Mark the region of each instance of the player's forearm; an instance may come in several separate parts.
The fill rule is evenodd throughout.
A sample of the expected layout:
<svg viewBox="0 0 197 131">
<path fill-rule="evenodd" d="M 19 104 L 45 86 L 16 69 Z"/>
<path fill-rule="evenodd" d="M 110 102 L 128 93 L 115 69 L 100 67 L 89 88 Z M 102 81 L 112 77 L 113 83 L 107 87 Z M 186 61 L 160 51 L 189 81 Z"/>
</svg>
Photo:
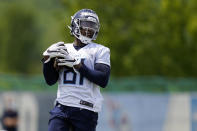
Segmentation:
<svg viewBox="0 0 197 131">
<path fill-rule="evenodd" d="M 52 60 L 47 63 L 43 63 L 43 73 L 45 80 L 48 85 L 52 85 L 56 83 L 59 77 L 59 75 L 55 68 L 53 66 L 53 60 Z"/>
<path fill-rule="evenodd" d="M 95 70 L 93 70 L 89 68 L 83 64 L 83 66 L 79 68 L 79 72 L 89 80 L 94 83 L 98 85 L 103 88 L 105 88 L 107 85 L 109 79 L 110 73 L 110 67 L 104 66 L 102 65 L 104 64 L 98 64 L 95 66 Z"/>
</svg>

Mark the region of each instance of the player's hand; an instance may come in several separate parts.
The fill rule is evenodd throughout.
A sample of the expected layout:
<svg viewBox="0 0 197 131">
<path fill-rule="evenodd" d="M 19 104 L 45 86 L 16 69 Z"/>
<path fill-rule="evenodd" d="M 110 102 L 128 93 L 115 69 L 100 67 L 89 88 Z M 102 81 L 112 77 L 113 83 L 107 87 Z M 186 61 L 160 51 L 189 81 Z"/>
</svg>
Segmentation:
<svg viewBox="0 0 197 131">
<path fill-rule="evenodd" d="M 45 60 L 44 63 L 45 63 L 49 62 L 51 58 L 58 57 L 60 57 L 65 58 L 68 54 L 67 50 L 64 44 L 64 42 L 59 42 L 57 43 L 52 45 L 43 53 L 44 59 Z"/>
<path fill-rule="evenodd" d="M 75 66 L 79 65 L 81 63 L 81 59 L 79 58 L 73 58 L 75 59 L 71 58 L 72 59 L 64 58 L 66 59 L 57 58 L 56 61 L 57 65 L 60 66 L 65 66 L 73 68 Z"/>
</svg>

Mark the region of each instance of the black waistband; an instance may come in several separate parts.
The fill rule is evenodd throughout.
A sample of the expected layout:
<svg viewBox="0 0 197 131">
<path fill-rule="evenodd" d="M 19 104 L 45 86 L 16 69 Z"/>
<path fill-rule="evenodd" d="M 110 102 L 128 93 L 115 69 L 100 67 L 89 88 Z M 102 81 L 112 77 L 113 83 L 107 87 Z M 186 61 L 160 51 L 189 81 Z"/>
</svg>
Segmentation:
<svg viewBox="0 0 197 131">
<path fill-rule="evenodd" d="M 62 104 L 57 101 L 55 105 L 57 107 L 59 107 L 65 109 L 69 109 L 73 108 L 71 109 L 76 108 L 82 110 L 86 110 L 90 112 L 97 113 L 98 115 L 98 113 L 90 110 L 78 107 L 67 106 Z M 90 103 L 90 104 L 94 105 L 91 103 Z M 80 102 L 81 104 L 81 101 Z"/>
<path fill-rule="evenodd" d="M 93 108 L 94 105 L 92 105 L 94 104 L 83 100 L 80 100 L 79 104 L 84 105 L 88 107 Z M 58 106 L 70 107 L 65 105 L 64 105 L 60 103 L 57 101 L 56 102 L 55 106 L 56 106 L 60 105 Z"/>
</svg>

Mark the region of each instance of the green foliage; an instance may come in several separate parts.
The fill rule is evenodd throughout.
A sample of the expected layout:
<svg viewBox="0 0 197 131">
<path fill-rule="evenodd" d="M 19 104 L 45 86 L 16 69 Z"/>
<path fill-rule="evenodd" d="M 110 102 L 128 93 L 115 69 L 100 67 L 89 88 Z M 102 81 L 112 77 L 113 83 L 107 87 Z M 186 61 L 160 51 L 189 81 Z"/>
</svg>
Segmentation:
<svg viewBox="0 0 197 131">
<path fill-rule="evenodd" d="M 47 1 L 43 2 L 36 0 L 27 1 L 23 0 L 17 1 L 14 0 L 10 1 L 0 1 L 1 4 L 0 15 L 1 20 L 0 25 L 0 60 L 1 58 L 0 67 L 0 72 L 9 73 L 15 73 L 32 74 L 41 73 L 41 69 L 42 65 L 41 64 L 42 52 L 52 43 L 57 41 L 61 37 L 57 37 L 57 35 L 62 36 L 57 33 L 59 29 L 57 25 L 60 24 L 55 20 L 58 18 L 51 18 L 52 14 L 57 16 L 55 13 L 59 12 L 59 10 L 49 10 L 52 5 L 53 9 L 60 8 L 57 6 L 53 7 L 53 6 L 54 2 L 49 2 L 48 1 L 46 5 L 42 5 Z"/>
<path fill-rule="evenodd" d="M 112 74 L 116 76 L 124 76 L 147 75 L 153 75 L 170 76 L 174 77 L 181 76 L 185 77 L 197 75 L 196 62 L 194 61 L 197 56 L 196 36 L 197 26 L 196 8 L 197 2 L 193 0 L 173 0 L 175 1 L 167 0 L 156 1 L 154 0 L 127 0 L 121 1 L 117 0 L 109 1 L 102 0 L 96 1 L 87 0 L 83 2 L 80 2 L 76 0 L 62 0 L 66 8 L 73 13 L 82 8 L 90 8 L 96 11 L 100 17 L 101 25 L 101 31 L 98 38 L 98 42 L 110 47 L 111 51 Z"/>
<path fill-rule="evenodd" d="M 26 73 L 31 72 L 31 68 L 36 65 L 33 63 L 36 61 L 39 56 L 39 49 L 38 45 L 39 33 L 38 27 L 36 25 L 35 19 L 34 12 L 30 12 L 25 8 L 17 5 L 13 5 L 8 8 L 5 11 L 2 17 L 0 26 L 1 26 L 0 34 L 1 34 L 0 47 L 1 45 L 1 71 L 12 72 L 21 72 Z"/>
<path fill-rule="evenodd" d="M 88 0 L 84 1 L 72 0 L 62 0 L 58 1 L 48 0 L 31 0 L 27 1 L 23 0 L 11 0 L 9 1 L 0 1 L 0 16 L 1 20 L 0 25 L 0 72 L 21 73 L 31 74 L 34 73 L 41 73 L 41 65 L 40 60 L 42 57 L 42 52 L 50 45 L 58 41 L 72 42 L 73 38 L 69 35 L 69 29 L 65 27 L 70 24 L 70 16 L 82 8 L 89 8 L 95 10 L 99 16 L 101 25 L 100 33 L 96 42 L 100 43 L 110 48 L 111 52 L 112 75 L 117 77 L 128 76 L 150 76 L 155 75 L 173 77 L 197 77 L 197 61 L 194 60 L 197 58 L 197 48 L 196 44 L 197 38 L 197 0 L 137 0 L 102 0 L 96 1 Z"/>
</svg>

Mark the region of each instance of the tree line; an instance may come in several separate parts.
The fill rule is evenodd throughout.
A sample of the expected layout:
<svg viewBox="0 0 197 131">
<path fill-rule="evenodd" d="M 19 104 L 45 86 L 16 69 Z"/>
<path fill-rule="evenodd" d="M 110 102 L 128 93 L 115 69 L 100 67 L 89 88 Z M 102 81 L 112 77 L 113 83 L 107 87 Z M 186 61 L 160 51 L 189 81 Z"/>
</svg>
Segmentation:
<svg viewBox="0 0 197 131">
<path fill-rule="evenodd" d="M 111 63 L 112 75 L 116 77 L 129 76 L 150 76 L 154 75 L 172 77 L 197 77 L 197 63 L 195 60 L 197 57 L 197 47 L 196 43 L 197 39 L 197 0 L 137 0 L 115 0 L 111 1 L 102 0 L 96 1 L 88 0 L 84 1 L 70 0 L 50 1 L 49 5 L 40 4 L 38 0 L 33 0 L 32 4 L 28 4 L 24 2 L 16 2 L 13 0 L 7 3 L 0 0 L 0 2 L 5 5 L 0 14 L 1 19 L 0 26 L 0 71 L 7 73 L 21 73 L 28 74 L 41 73 L 42 66 L 40 60 L 42 56 L 42 51 L 51 44 L 58 41 L 72 42 L 73 38 L 69 35 L 69 29 L 65 27 L 70 24 L 70 16 L 80 9 L 85 8 L 89 8 L 95 10 L 99 16 L 101 25 L 101 28 L 96 42 L 100 43 L 110 48 L 111 52 Z"/>
</svg>

